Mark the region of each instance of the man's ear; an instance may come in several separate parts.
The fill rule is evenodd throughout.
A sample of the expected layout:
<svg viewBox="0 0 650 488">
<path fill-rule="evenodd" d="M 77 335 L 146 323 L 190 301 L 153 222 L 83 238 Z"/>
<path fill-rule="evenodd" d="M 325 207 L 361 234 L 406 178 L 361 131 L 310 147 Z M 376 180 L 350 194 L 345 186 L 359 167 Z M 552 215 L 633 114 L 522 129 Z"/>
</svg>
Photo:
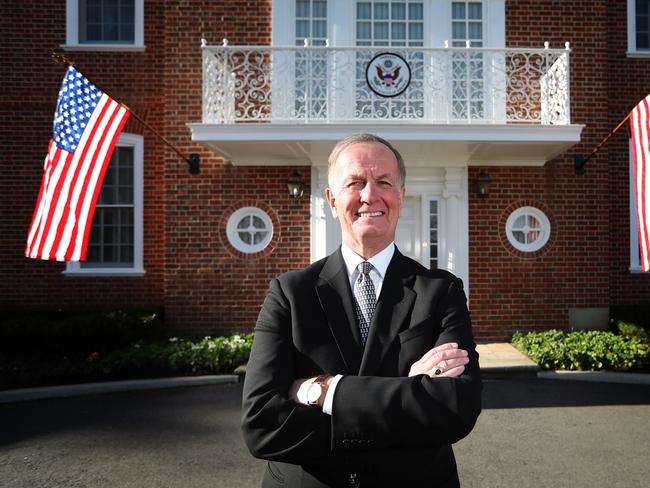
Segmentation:
<svg viewBox="0 0 650 488">
<path fill-rule="evenodd" d="M 331 209 L 332 215 L 335 218 L 337 218 L 336 202 L 336 198 L 332 189 L 328 187 L 328 188 L 325 189 L 326 198 Z"/>
</svg>

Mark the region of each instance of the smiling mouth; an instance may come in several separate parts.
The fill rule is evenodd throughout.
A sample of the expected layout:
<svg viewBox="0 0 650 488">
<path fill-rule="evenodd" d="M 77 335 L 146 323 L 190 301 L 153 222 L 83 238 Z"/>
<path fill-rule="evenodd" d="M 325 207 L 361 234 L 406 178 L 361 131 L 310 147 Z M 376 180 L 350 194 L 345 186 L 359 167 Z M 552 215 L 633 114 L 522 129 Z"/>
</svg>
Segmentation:
<svg viewBox="0 0 650 488">
<path fill-rule="evenodd" d="M 376 212 L 359 212 L 357 215 L 360 217 L 378 217 L 384 215 L 384 212 L 378 211 L 374 211 Z"/>
</svg>

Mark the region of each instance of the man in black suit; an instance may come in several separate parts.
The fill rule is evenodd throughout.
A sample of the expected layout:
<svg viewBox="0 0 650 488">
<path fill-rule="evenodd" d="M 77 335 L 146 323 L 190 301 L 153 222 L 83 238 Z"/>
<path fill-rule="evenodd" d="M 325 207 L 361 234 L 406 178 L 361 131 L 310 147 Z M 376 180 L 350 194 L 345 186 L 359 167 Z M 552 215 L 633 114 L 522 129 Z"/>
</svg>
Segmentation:
<svg viewBox="0 0 650 488">
<path fill-rule="evenodd" d="M 329 187 L 325 192 L 334 216 L 340 220 L 343 242 L 338 251 L 302 270 L 287 273 L 272 281 L 255 328 L 255 337 L 244 383 L 242 428 L 247 445 L 254 456 L 269 460 L 262 487 L 453 487 L 460 486 L 451 445 L 470 433 L 480 412 L 481 385 L 477 355 L 461 280 L 443 270 L 429 270 L 401 254 L 394 245 L 395 231 L 404 195 L 405 170 L 402 157 L 387 141 L 369 134 L 354 135 L 338 143 L 329 158 Z"/>
</svg>

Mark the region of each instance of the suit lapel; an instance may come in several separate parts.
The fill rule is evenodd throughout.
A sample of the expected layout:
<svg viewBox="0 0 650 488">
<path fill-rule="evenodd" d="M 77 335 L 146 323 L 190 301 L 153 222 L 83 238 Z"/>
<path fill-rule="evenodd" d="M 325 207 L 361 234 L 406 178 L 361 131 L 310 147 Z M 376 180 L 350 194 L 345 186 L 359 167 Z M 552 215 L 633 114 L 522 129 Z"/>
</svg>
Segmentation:
<svg viewBox="0 0 650 488">
<path fill-rule="evenodd" d="M 363 352 L 360 336 L 356 322 L 354 305 L 350 288 L 348 275 L 340 249 L 328 258 L 320 274 L 316 287 L 316 292 L 335 341 L 347 368 L 347 372 L 354 375 L 358 374 Z"/>
<path fill-rule="evenodd" d="M 402 330 L 417 295 L 408 285 L 412 279 L 407 272 L 407 267 L 404 258 L 397 249 L 388 267 L 370 329 L 360 368 L 359 375 L 374 375 L 379 371 L 381 364 L 397 335 Z"/>
</svg>

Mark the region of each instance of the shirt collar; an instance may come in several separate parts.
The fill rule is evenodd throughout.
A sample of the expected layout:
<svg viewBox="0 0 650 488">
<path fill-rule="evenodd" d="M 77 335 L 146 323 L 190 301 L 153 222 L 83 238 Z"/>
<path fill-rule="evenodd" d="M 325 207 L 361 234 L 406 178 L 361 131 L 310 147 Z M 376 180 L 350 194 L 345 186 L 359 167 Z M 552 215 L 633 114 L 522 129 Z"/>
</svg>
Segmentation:
<svg viewBox="0 0 650 488">
<path fill-rule="evenodd" d="M 348 276 L 351 276 L 357 269 L 358 264 L 364 261 L 370 262 L 379 274 L 382 280 L 384 279 L 388 266 L 393 256 L 395 249 L 394 242 L 391 242 L 388 246 L 378 253 L 366 260 L 359 256 L 342 242 L 341 251 L 348 272 Z"/>
</svg>

